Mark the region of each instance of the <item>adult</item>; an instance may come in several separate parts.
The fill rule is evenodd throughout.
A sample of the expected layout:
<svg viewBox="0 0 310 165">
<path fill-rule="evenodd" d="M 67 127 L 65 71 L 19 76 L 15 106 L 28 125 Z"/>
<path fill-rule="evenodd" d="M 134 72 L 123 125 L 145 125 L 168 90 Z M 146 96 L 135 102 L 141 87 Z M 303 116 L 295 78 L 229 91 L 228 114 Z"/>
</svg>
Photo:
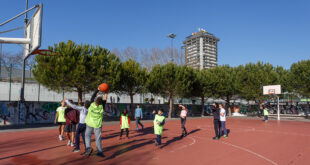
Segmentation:
<svg viewBox="0 0 310 165">
<path fill-rule="evenodd" d="M 213 120 L 215 135 L 216 136 L 212 138 L 215 140 L 218 140 L 220 136 L 219 134 L 220 132 L 220 113 L 219 104 L 217 103 L 213 103 L 212 112 L 213 116 Z"/>
<path fill-rule="evenodd" d="M 108 95 L 106 92 L 103 98 L 101 97 L 103 96 L 97 96 L 99 89 L 93 93 L 91 100 L 92 103 L 88 109 L 88 113 L 86 118 L 85 121 L 86 125 L 85 140 L 86 150 L 84 154 L 84 155 L 89 156 L 92 152 L 93 150 L 90 143 L 91 143 L 91 137 L 93 131 L 95 135 L 96 146 L 97 150 L 97 154 L 96 155 L 100 157 L 104 157 L 104 155 L 102 152 L 101 139 L 102 125 L 104 110 Z"/>
<path fill-rule="evenodd" d="M 78 106 L 73 104 L 69 101 L 65 99 L 65 102 L 66 104 L 74 109 L 78 110 L 80 113 L 79 120 L 80 118 L 79 123 L 76 131 L 75 138 L 75 149 L 71 152 L 79 152 L 80 150 L 80 134 L 82 137 L 85 149 L 86 152 L 85 137 L 86 125 L 85 121 L 88 111 L 88 109 L 90 105 L 90 101 L 85 101 L 84 106 Z"/>
<path fill-rule="evenodd" d="M 185 127 L 187 114 L 188 113 L 188 109 L 184 106 L 183 105 L 179 105 L 179 106 L 181 109 L 180 117 L 181 121 L 182 134 L 181 137 L 182 139 L 183 137 L 188 135 L 187 131 Z"/>
<path fill-rule="evenodd" d="M 139 129 L 138 125 L 140 125 L 143 131 L 144 127 L 144 125 L 139 121 L 143 119 L 143 115 L 142 110 L 138 104 L 137 107 L 135 110 L 135 114 L 136 126 L 136 130 L 140 130 Z"/>
</svg>

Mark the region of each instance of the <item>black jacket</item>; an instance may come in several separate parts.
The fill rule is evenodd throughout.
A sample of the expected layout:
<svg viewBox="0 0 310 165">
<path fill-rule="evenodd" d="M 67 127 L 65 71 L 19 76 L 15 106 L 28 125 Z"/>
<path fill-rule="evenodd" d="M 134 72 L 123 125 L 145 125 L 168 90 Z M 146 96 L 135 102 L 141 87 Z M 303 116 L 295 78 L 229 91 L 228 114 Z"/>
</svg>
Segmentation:
<svg viewBox="0 0 310 165">
<path fill-rule="evenodd" d="M 220 118 L 220 109 L 215 107 L 213 107 L 212 110 L 214 120 L 219 120 Z"/>
</svg>

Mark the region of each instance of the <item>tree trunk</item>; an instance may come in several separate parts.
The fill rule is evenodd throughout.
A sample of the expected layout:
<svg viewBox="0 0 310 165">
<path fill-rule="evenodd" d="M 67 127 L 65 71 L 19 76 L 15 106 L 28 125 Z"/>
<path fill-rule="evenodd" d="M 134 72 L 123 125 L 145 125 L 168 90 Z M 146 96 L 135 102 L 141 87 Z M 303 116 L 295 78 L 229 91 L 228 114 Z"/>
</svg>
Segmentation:
<svg viewBox="0 0 310 165">
<path fill-rule="evenodd" d="M 168 118 L 171 118 L 172 111 L 173 105 L 173 95 L 171 92 L 169 95 L 169 100 L 170 104 L 169 109 Z"/>
<path fill-rule="evenodd" d="M 230 102 L 230 98 L 231 97 L 227 96 L 226 103 L 228 111 L 229 116 L 233 115 L 232 114 L 231 111 Z"/>
<path fill-rule="evenodd" d="M 201 117 L 205 116 L 204 115 L 204 96 L 202 94 L 201 99 L 201 107 L 202 105 L 201 113 Z"/>
<path fill-rule="evenodd" d="M 78 104 L 81 105 L 82 105 L 82 95 L 83 91 L 82 93 L 82 88 L 77 88 L 78 96 Z"/>
<path fill-rule="evenodd" d="M 130 99 L 131 103 L 130 104 L 130 108 L 131 116 L 134 117 L 135 113 L 134 115 L 134 110 L 133 99 L 133 95 L 135 94 L 130 94 Z"/>
</svg>

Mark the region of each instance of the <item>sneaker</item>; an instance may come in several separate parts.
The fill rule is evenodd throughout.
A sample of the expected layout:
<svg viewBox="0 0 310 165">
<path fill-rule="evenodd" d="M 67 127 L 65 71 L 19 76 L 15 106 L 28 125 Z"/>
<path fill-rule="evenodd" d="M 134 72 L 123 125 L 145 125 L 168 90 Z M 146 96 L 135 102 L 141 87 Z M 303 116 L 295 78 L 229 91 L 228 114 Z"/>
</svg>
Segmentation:
<svg viewBox="0 0 310 165">
<path fill-rule="evenodd" d="M 105 157 L 105 156 L 102 152 L 98 152 L 96 155 L 96 156 L 101 157 Z"/>
<path fill-rule="evenodd" d="M 154 145 L 157 146 L 158 146 L 158 141 L 157 143 L 156 139 Z"/>
<path fill-rule="evenodd" d="M 76 149 L 76 148 L 73 150 L 71 151 L 75 153 L 76 152 L 80 152 L 80 149 Z"/>
<path fill-rule="evenodd" d="M 213 137 L 213 140 L 218 140 L 220 138 L 216 137 Z"/>
<path fill-rule="evenodd" d="M 91 147 L 89 148 L 87 148 L 84 154 L 86 156 L 90 156 L 93 150 Z"/>
<path fill-rule="evenodd" d="M 225 135 L 224 134 L 224 138 L 227 138 L 229 136 Z"/>
<path fill-rule="evenodd" d="M 136 130 L 137 131 L 140 129 L 137 127 Z"/>
<path fill-rule="evenodd" d="M 67 144 L 67 146 L 70 146 L 71 145 L 71 141 L 69 140 Z"/>
<path fill-rule="evenodd" d="M 63 139 L 61 135 L 59 135 L 59 140 L 62 141 Z"/>
<path fill-rule="evenodd" d="M 143 131 L 144 127 L 142 124 L 142 129 Z"/>
<path fill-rule="evenodd" d="M 74 143 L 71 143 L 70 146 L 73 147 L 75 146 Z"/>
</svg>

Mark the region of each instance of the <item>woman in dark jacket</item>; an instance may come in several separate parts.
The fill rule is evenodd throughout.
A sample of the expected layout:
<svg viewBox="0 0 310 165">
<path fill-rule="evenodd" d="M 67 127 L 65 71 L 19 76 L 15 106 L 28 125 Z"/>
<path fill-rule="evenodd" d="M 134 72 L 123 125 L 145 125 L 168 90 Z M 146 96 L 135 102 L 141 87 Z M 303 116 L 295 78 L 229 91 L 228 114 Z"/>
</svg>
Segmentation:
<svg viewBox="0 0 310 165">
<path fill-rule="evenodd" d="M 212 114 L 213 112 L 213 117 L 214 121 L 213 119 L 214 125 L 215 137 L 213 137 L 214 140 L 218 140 L 220 136 L 219 134 L 220 132 L 220 113 L 219 104 L 217 103 L 213 103 Z"/>
</svg>

